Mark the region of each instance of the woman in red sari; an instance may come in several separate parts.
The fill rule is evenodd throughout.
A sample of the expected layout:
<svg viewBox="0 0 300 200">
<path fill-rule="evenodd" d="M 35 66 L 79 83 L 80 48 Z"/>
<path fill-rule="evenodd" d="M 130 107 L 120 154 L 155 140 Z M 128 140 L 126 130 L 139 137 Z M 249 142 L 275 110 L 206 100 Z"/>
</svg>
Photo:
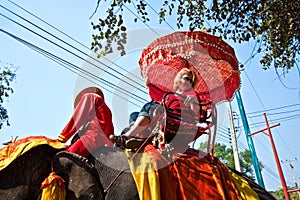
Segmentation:
<svg viewBox="0 0 300 200">
<path fill-rule="evenodd" d="M 187 68 L 184 68 L 179 71 L 174 80 L 174 84 L 173 86 L 175 93 L 170 96 L 167 100 L 166 105 L 172 109 L 174 109 L 174 113 L 178 114 L 185 113 L 185 114 L 181 116 L 189 116 L 189 115 L 193 117 L 199 115 L 199 104 L 194 91 L 193 88 L 198 81 L 195 72 Z M 112 135 L 110 137 L 111 140 L 121 146 L 127 148 L 133 148 L 143 144 L 145 139 L 136 138 L 136 136 L 141 135 L 155 122 L 152 115 L 149 115 L 150 112 L 155 114 L 155 110 L 154 112 L 148 109 L 148 115 L 142 114 L 145 113 L 145 109 L 142 109 L 139 116 L 137 117 L 136 121 L 129 131 L 123 135 L 118 136 Z M 153 106 L 154 109 L 158 106 Z"/>
</svg>

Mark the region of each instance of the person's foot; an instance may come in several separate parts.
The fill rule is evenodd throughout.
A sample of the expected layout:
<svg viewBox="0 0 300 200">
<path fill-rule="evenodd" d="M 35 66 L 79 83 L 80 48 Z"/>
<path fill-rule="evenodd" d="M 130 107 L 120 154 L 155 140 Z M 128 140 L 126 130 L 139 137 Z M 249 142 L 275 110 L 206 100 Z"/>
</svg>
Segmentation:
<svg viewBox="0 0 300 200">
<path fill-rule="evenodd" d="M 128 139 L 125 143 L 126 148 L 131 149 L 136 149 L 140 147 L 145 144 L 146 139 L 144 138 L 132 138 Z"/>
<path fill-rule="evenodd" d="M 123 135 L 115 136 L 117 135 L 110 135 L 109 138 L 111 141 L 118 145 L 122 148 L 126 148 L 126 141 L 129 139 L 125 136 Z"/>
</svg>

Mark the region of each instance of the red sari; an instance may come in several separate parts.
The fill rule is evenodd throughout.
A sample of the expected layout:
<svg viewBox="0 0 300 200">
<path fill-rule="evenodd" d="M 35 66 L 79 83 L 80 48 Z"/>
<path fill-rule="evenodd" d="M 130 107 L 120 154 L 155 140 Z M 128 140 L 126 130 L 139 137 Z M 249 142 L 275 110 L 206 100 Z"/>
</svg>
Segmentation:
<svg viewBox="0 0 300 200">
<path fill-rule="evenodd" d="M 167 114 L 166 127 L 164 138 L 166 142 L 171 144 L 177 152 L 184 152 L 188 148 L 188 144 L 195 140 L 196 138 L 200 136 L 198 133 L 198 127 L 194 125 L 198 122 L 199 117 L 199 113 L 195 113 L 191 108 L 191 104 L 185 105 L 184 102 L 187 96 L 196 96 L 194 90 L 183 92 L 181 95 L 171 94 L 164 99 L 167 110 Z"/>
</svg>

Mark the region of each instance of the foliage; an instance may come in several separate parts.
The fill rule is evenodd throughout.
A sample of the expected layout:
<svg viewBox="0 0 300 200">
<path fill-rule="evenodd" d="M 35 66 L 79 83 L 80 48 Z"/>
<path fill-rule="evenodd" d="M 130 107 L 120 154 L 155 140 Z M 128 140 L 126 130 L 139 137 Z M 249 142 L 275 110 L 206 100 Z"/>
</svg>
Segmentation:
<svg viewBox="0 0 300 200">
<path fill-rule="evenodd" d="M 16 72 L 15 74 L 16 69 L 14 69 L 12 65 L 9 65 L 9 68 L 8 66 L 2 67 L 0 65 L 0 129 L 2 128 L 3 124 L 6 124 L 7 126 L 11 125 L 9 123 L 9 118 L 7 110 L 4 106 L 3 104 L 5 99 L 7 99 L 11 93 L 12 94 L 14 92 L 12 86 L 11 88 L 11 84 L 16 78 Z"/>
<path fill-rule="evenodd" d="M 274 197 L 278 200 L 283 200 L 285 199 L 283 189 L 281 188 L 277 190 L 274 192 Z M 293 200 L 300 200 L 298 193 L 294 192 L 295 193 L 290 193 L 290 199 Z M 295 187 L 289 187 L 288 185 L 288 190 L 292 190 L 297 188 Z"/>
<path fill-rule="evenodd" d="M 214 150 L 214 156 L 216 157 L 226 165 L 231 168 L 235 168 L 234 157 L 232 148 L 229 147 L 224 144 L 219 143 L 215 143 Z M 251 155 L 249 150 L 244 150 L 246 151 L 239 152 L 239 156 L 241 168 L 241 171 L 246 174 L 251 178 L 254 180 L 254 172 L 252 166 L 252 160 Z M 200 150 L 204 149 L 206 145 L 205 143 L 201 143 L 199 148 Z M 263 169 L 263 166 L 261 162 L 259 164 L 261 169 Z"/>
<path fill-rule="evenodd" d="M 215 0 L 211 1 L 189 0 L 166 0 L 162 1 L 157 1 L 162 3 L 159 12 L 155 11 L 157 15 L 159 23 L 167 22 L 167 17 L 176 16 L 177 28 L 184 28 L 186 24 L 191 31 L 196 30 L 205 30 L 210 33 L 220 36 L 225 39 L 229 39 L 239 43 L 254 40 L 257 45 L 256 53 L 263 53 L 261 63 L 265 70 L 273 65 L 277 68 L 280 67 L 288 70 L 297 64 L 300 48 L 300 1 L 296 0 L 271 0 L 235 1 L 227 0 L 219 1 Z M 117 43 L 118 49 L 121 53 L 121 56 L 125 54 L 124 44 L 126 43 L 126 27 L 124 23 L 125 18 L 123 18 L 124 10 L 135 14 L 134 22 L 143 21 L 141 22 L 146 23 L 150 21 L 149 10 L 154 10 L 150 4 L 144 0 L 104 0 L 107 4 L 107 11 L 104 17 L 99 19 L 99 23 L 92 23 L 93 29 L 99 31 L 97 34 L 93 34 L 92 49 L 103 48 L 99 41 L 108 40 L 103 52 L 108 53 L 112 51 L 111 43 Z M 101 0 L 98 0 L 98 5 L 105 6 Z M 129 6 L 135 8 L 132 12 Z"/>
</svg>

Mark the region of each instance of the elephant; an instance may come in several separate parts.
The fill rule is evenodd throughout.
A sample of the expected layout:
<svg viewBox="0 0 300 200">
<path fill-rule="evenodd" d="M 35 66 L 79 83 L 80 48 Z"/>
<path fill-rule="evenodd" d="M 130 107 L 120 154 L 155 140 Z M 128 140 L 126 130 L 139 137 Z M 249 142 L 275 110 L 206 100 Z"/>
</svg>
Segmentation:
<svg viewBox="0 0 300 200">
<path fill-rule="evenodd" d="M 88 200 L 100 200 L 104 199 L 111 200 L 139 200 L 138 192 L 128 164 L 128 160 L 126 155 L 122 149 L 116 148 L 103 147 L 92 154 L 89 158 L 85 158 L 76 154 L 57 149 L 44 144 L 31 149 L 19 157 L 4 169 L 0 171 L 0 200 L 29 200 L 40 199 L 42 191 L 40 187 L 44 179 L 53 171 L 64 179 L 66 184 L 66 199 L 71 200 L 81 199 Z M 258 195 L 262 199 L 275 199 L 272 195 L 262 188 L 247 176 L 232 169 L 237 174 L 244 177 L 252 188 Z"/>
<path fill-rule="evenodd" d="M 115 158 L 121 164 L 126 163 L 126 157 L 123 151 L 119 149 L 110 149 L 113 151 L 99 151 L 99 159 L 91 158 L 89 160 L 76 154 L 56 149 L 48 145 L 43 144 L 31 149 L 19 157 L 4 169 L 0 171 L 0 200 L 29 200 L 40 199 L 42 191 L 40 188 L 41 184 L 48 175 L 53 171 L 64 179 L 66 183 L 66 199 L 74 200 L 75 199 L 90 200 L 113 199 L 139 199 L 137 190 L 132 176 L 128 167 L 118 178 L 118 179 L 112 186 L 110 190 L 105 193 L 103 186 L 107 186 L 119 171 L 108 165 L 101 164 L 100 158 L 101 159 L 109 160 L 108 157 L 111 156 Z M 115 162 L 113 158 L 111 162 Z"/>
</svg>

